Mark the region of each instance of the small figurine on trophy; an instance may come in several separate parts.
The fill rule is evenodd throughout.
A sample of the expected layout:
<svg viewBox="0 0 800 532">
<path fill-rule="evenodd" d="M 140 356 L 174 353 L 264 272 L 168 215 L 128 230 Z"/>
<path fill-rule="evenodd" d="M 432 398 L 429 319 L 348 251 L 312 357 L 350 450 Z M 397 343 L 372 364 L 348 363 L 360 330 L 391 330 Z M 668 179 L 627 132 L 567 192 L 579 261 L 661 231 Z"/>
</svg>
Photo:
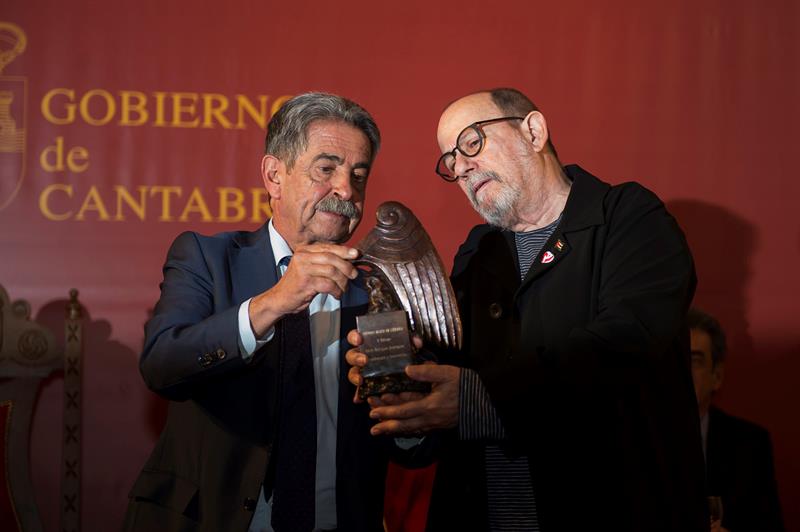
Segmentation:
<svg viewBox="0 0 800 532">
<path fill-rule="evenodd" d="M 368 356 L 368 364 L 362 371 L 363 382 L 359 389 L 359 397 L 363 399 L 369 396 L 407 391 L 430 392 L 430 384 L 414 381 L 407 377 L 404 370 L 407 365 L 421 362 L 413 350 L 409 330 L 420 336 L 423 340 L 445 348 L 460 348 L 462 339 L 461 322 L 453 291 L 441 261 L 428 235 L 411 211 L 398 202 L 386 202 L 377 209 L 377 225 L 356 247 L 362 252 L 361 258 L 355 263 L 364 272 L 366 285 L 369 292 L 368 314 L 357 317 L 357 326 L 363 340 L 361 351 Z"/>
</svg>

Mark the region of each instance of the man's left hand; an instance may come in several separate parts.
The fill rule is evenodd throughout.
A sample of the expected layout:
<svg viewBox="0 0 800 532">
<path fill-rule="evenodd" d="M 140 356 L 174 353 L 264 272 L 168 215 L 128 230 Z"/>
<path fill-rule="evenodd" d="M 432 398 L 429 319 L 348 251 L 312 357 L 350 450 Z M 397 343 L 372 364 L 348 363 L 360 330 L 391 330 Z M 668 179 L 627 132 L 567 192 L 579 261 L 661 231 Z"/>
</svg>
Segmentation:
<svg viewBox="0 0 800 532">
<path fill-rule="evenodd" d="M 371 409 L 370 418 L 381 420 L 371 428 L 371 435 L 382 435 L 419 434 L 436 429 L 454 428 L 458 423 L 459 403 L 460 367 L 432 364 L 411 365 L 406 368 L 407 375 L 417 381 L 432 383 L 432 391 L 421 398 L 397 404 L 384 404 Z"/>
</svg>

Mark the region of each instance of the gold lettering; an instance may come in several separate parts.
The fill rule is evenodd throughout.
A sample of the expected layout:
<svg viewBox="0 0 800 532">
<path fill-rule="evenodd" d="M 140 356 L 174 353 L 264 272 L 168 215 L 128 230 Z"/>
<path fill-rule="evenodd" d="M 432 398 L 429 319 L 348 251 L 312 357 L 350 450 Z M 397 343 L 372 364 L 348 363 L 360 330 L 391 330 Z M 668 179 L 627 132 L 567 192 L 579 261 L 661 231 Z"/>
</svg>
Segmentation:
<svg viewBox="0 0 800 532">
<path fill-rule="evenodd" d="M 46 120 L 57 125 L 64 125 L 74 123 L 75 115 L 75 104 L 74 102 L 75 94 L 74 90 L 63 88 L 56 88 L 47 92 L 43 98 L 41 104 L 41 111 Z M 55 116 L 52 111 L 51 106 L 51 101 L 56 96 L 67 96 L 67 103 L 61 108 L 67 112 L 61 116 Z"/>
<path fill-rule="evenodd" d="M 165 121 L 164 110 L 164 101 L 167 93 L 161 92 L 153 92 L 156 100 L 156 119 L 153 125 L 159 127 L 164 127 L 167 125 Z"/>
<path fill-rule="evenodd" d="M 243 191 L 237 188 L 227 187 L 217 187 L 219 198 L 219 213 L 218 222 L 238 222 L 243 220 L 247 214 L 244 205 L 244 195 Z M 236 214 L 231 217 L 229 214 L 230 209 L 234 209 Z M 233 195 L 233 200 L 230 199 Z"/>
<path fill-rule="evenodd" d="M 200 121 L 199 117 L 196 117 L 196 105 L 198 98 L 198 93 L 188 93 L 176 92 L 171 94 L 173 103 L 173 117 L 171 125 L 174 127 L 184 127 L 193 128 L 197 127 Z M 189 117 L 194 117 L 193 121 L 184 121 L 183 117 L 184 113 L 189 113 Z"/>
<path fill-rule="evenodd" d="M 263 188 L 251 188 L 252 206 L 252 211 L 251 222 L 258 223 L 262 223 L 271 217 L 271 208 L 269 204 L 269 197 L 266 190 Z"/>
<path fill-rule="evenodd" d="M 149 115 L 146 107 L 147 97 L 144 93 L 137 91 L 126 91 L 120 91 L 121 105 L 121 115 L 119 125 L 124 126 L 137 126 L 145 124 L 147 122 Z M 137 115 L 136 119 L 132 120 L 131 115 L 132 112 Z M 137 100 L 132 104 L 132 99 Z"/>
<path fill-rule="evenodd" d="M 259 95 L 258 99 L 259 103 L 258 110 L 249 99 L 244 95 L 238 94 L 236 98 L 238 113 L 236 129 L 245 129 L 244 116 L 246 112 L 261 129 L 266 129 L 268 121 L 267 108 L 268 95 Z"/>
<path fill-rule="evenodd" d="M 58 172 L 63 171 L 64 167 L 63 162 L 63 153 L 64 139 L 62 136 L 58 136 L 54 145 L 51 145 L 44 148 L 40 155 L 40 164 L 43 170 L 50 172 Z M 55 157 L 55 161 L 51 162 L 52 159 L 51 154 Z"/>
<path fill-rule="evenodd" d="M 85 220 L 85 213 L 88 211 L 96 211 L 98 214 L 98 221 L 106 221 L 110 219 L 106 208 L 95 186 L 91 186 L 77 215 L 75 216 L 75 220 L 81 221 Z"/>
<path fill-rule="evenodd" d="M 129 207 L 140 220 L 144 221 L 146 217 L 146 198 L 147 186 L 138 186 L 139 197 L 138 204 L 129 191 L 122 186 L 116 185 L 114 189 L 116 193 L 116 214 L 114 219 L 117 221 L 124 221 L 125 219 L 122 210 L 123 201 Z"/>
<path fill-rule="evenodd" d="M 42 98 L 40 108 L 45 119 L 52 124 L 65 125 L 75 123 L 76 117 L 89 125 L 102 126 L 115 122 L 118 126 L 140 126 L 149 124 L 155 127 L 204 128 L 246 129 L 249 125 L 255 125 L 264 130 L 270 118 L 292 95 L 280 96 L 271 101 L 269 95 L 257 95 L 252 97 L 242 94 L 231 96 L 218 93 L 174 92 L 155 91 L 147 93 L 135 90 L 120 90 L 114 93 L 98 88 L 77 95 L 74 89 L 60 87 L 49 90 Z"/>
<path fill-rule="evenodd" d="M 123 185 L 112 185 L 108 190 L 101 186 L 93 185 L 83 189 L 70 184 L 57 183 L 49 185 L 42 190 L 38 199 L 40 212 L 47 220 L 60 221 L 71 219 L 77 221 L 118 222 L 148 221 L 148 210 L 151 214 L 160 208 L 160 216 L 156 219 L 161 222 L 188 221 L 196 220 L 205 223 L 234 223 L 241 222 L 249 217 L 246 198 L 247 191 L 236 187 L 219 187 L 215 189 L 219 200 L 219 211 L 212 212 L 203 190 L 197 187 L 192 188 L 185 203 L 178 204 L 175 199 L 183 196 L 183 188 L 179 186 L 152 186 L 140 185 L 129 188 Z M 252 217 L 253 222 L 261 222 L 270 215 L 265 190 L 252 187 L 250 191 L 254 211 Z M 80 208 L 73 210 L 81 197 Z M 108 206 L 114 207 L 114 211 L 109 211 Z M 181 210 L 177 217 L 175 210 Z"/>
<path fill-rule="evenodd" d="M 43 170 L 47 172 L 62 172 L 65 170 L 64 143 L 64 137 L 60 136 L 56 137 L 55 144 L 45 147 L 40 155 L 40 164 Z M 66 157 L 67 168 L 72 172 L 77 173 L 85 171 L 88 167 L 88 159 L 89 151 L 84 147 L 80 146 L 76 146 L 68 150 Z"/>
<path fill-rule="evenodd" d="M 158 221 L 174 221 L 171 215 L 171 206 L 170 201 L 173 194 L 181 197 L 182 189 L 178 186 L 153 186 L 150 190 L 150 195 L 151 197 L 156 194 L 161 194 L 162 198 L 162 203 L 161 214 Z"/>
<path fill-rule="evenodd" d="M 223 128 L 230 129 L 233 127 L 231 121 L 222 113 L 229 108 L 229 101 L 224 95 L 218 94 L 202 94 L 204 106 L 204 113 L 203 128 L 213 128 L 213 119 L 216 119 Z"/>
<path fill-rule="evenodd" d="M 55 221 L 62 221 L 67 219 L 72 215 L 72 211 L 68 211 L 60 214 L 53 212 L 50 207 L 50 195 L 55 191 L 64 192 L 70 199 L 73 195 L 72 185 L 56 183 L 44 188 L 39 197 L 39 209 L 46 218 Z"/>
<path fill-rule="evenodd" d="M 108 92 L 102 89 L 92 89 L 84 94 L 80 101 L 80 112 L 83 119 L 87 124 L 95 126 L 100 126 L 108 124 L 114 117 L 116 110 L 116 104 L 112 95 Z M 106 108 L 106 114 L 101 118 L 96 118 L 91 115 L 90 110 L 90 102 L 96 95 L 105 100 Z"/>
<path fill-rule="evenodd" d="M 86 170 L 89 166 L 88 159 L 89 152 L 85 147 L 77 146 L 70 149 L 67 155 L 67 166 L 69 170 L 75 173 L 80 173 Z"/>
<path fill-rule="evenodd" d="M 202 221 L 207 222 L 214 221 L 199 189 L 195 187 L 192 191 L 184 209 L 178 220 L 183 222 L 188 221 L 190 213 L 195 212 L 200 213 Z"/>
</svg>

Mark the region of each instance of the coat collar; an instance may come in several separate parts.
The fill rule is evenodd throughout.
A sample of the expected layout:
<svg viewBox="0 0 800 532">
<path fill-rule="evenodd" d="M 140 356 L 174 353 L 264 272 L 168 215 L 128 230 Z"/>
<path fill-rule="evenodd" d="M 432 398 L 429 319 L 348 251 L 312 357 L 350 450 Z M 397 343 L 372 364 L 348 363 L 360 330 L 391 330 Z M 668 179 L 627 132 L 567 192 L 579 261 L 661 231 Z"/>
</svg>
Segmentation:
<svg viewBox="0 0 800 532">
<path fill-rule="evenodd" d="M 605 223 L 605 217 L 603 200 L 610 186 L 595 177 L 576 165 L 566 165 L 563 170 L 572 181 L 572 186 L 563 213 L 561 222 L 549 240 L 545 243 L 539 256 L 532 265 L 523 282 L 523 286 L 556 265 L 570 250 L 568 233 Z M 477 254 L 484 257 L 484 267 L 491 273 L 499 278 L 509 280 L 509 284 L 520 284 L 511 278 L 511 270 L 504 264 L 511 259 L 513 265 L 517 267 L 517 261 L 513 233 L 484 224 L 473 229 L 466 241 L 459 250 L 454 261 L 453 276 L 458 276 L 465 269 L 479 249 L 486 247 L 494 248 L 495 252 L 486 254 Z M 501 236 L 507 244 L 508 256 L 498 255 L 496 248 L 496 239 Z M 515 270 L 519 279 L 518 266 Z"/>
<path fill-rule="evenodd" d="M 559 225 L 544 245 L 541 251 L 530 267 L 519 288 L 518 294 L 543 273 L 555 267 L 561 260 L 567 256 L 571 248 L 569 241 L 569 233 L 574 232 L 605 223 L 604 205 L 603 200 L 610 186 L 593 176 L 576 165 L 569 165 L 563 168 L 573 183 Z"/>
<path fill-rule="evenodd" d="M 568 165 L 563 168 L 567 175 L 572 181 L 572 185 L 563 214 L 562 220 L 556 232 L 566 233 L 583 229 L 591 226 L 605 224 L 605 219 L 603 199 L 610 188 L 610 185 L 601 181 L 577 165 Z"/>
</svg>

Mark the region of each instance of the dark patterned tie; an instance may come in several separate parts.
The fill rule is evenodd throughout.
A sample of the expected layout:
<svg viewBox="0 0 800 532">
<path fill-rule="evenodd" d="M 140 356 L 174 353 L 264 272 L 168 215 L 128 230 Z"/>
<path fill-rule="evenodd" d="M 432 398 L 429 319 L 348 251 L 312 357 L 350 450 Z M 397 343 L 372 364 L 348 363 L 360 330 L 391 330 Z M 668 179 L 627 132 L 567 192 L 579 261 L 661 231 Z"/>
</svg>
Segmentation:
<svg viewBox="0 0 800 532">
<path fill-rule="evenodd" d="M 284 316 L 281 321 L 282 331 L 281 411 L 277 437 L 277 450 L 271 524 L 276 532 L 311 532 L 315 523 L 316 416 L 314 375 L 310 333 L 309 314 L 306 310 L 300 313 Z"/>
</svg>

